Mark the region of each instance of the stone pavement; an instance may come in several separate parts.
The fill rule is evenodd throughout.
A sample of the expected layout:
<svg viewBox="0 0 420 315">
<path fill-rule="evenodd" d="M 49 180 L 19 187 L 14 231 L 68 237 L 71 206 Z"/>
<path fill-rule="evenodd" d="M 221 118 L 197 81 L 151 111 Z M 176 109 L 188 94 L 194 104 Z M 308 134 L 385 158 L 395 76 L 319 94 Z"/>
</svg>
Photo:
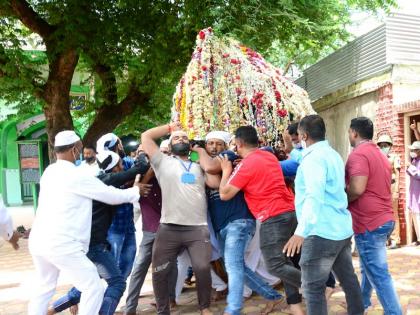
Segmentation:
<svg viewBox="0 0 420 315">
<path fill-rule="evenodd" d="M 33 288 L 33 265 L 27 247 L 27 240 L 21 240 L 21 250 L 13 251 L 8 243 L 0 241 L 0 315 L 25 315 L 29 295 Z M 388 251 L 390 268 L 404 309 L 404 314 L 420 315 L 420 247 L 406 247 Z M 150 273 L 146 280 L 140 301 L 138 314 L 150 315 L 155 314 L 155 310 L 150 304 L 153 299 Z M 181 304 L 175 313 L 180 314 L 198 314 L 195 290 L 188 289 L 182 295 Z M 347 314 L 343 304 L 345 300 L 343 292 L 338 288 L 331 298 L 329 305 L 330 314 Z M 243 314 L 258 314 L 264 306 L 264 301 L 259 297 L 253 297 L 245 302 Z M 62 276 L 58 283 L 58 289 L 54 299 L 66 292 L 70 287 L 68 281 Z M 371 315 L 382 314 L 383 312 L 375 296 L 373 302 L 373 308 L 367 313 Z M 224 306 L 223 301 L 212 304 L 212 310 L 217 314 L 221 314 Z M 358 260 L 354 258 L 354 265 L 358 270 Z M 119 309 L 123 309 L 124 297 Z M 271 314 L 284 314 L 278 311 Z M 69 314 L 67 311 L 61 314 Z"/>
</svg>

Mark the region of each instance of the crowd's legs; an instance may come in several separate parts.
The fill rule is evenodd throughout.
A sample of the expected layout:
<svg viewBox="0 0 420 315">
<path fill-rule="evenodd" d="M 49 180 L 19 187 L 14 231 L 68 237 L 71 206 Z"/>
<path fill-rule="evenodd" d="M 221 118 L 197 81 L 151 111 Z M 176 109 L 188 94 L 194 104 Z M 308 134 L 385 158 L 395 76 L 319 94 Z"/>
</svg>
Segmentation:
<svg viewBox="0 0 420 315">
<path fill-rule="evenodd" d="M 252 290 L 256 292 L 260 295 L 269 300 L 277 300 L 281 298 L 280 294 L 268 285 L 251 270 L 245 265 L 244 256 L 246 248 L 253 236 L 255 231 L 255 220 L 247 219 L 240 219 L 231 222 L 219 232 L 220 248 L 223 254 L 226 268 L 229 277 L 228 286 L 227 306 L 225 310 L 226 313 L 232 315 L 240 314 L 243 303 L 243 299 L 244 283 Z"/>
</svg>

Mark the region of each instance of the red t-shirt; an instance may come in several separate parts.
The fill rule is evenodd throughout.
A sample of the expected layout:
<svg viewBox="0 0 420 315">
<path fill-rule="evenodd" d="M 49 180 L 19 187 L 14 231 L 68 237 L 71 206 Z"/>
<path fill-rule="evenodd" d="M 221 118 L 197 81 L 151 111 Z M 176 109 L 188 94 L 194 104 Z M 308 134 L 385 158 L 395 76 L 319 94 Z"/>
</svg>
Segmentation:
<svg viewBox="0 0 420 315">
<path fill-rule="evenodd" d="M 346 184 L 349 184 L 350 177 L 357 176 L 367 176 L 368 178 L 365 192 L 360 197 L 349 204 L 349 209 L 352 215 L 353 221 L 353 229 L 356 234 L 364 233 L 366 230 L 372 231 L 387 222 L 394 220 L 391 197 L 391 186 L 392 170 L 391 165 L 387 158 L 373 142 L 365 142 L 356 147 L 349 156 L 346 166 Z"/>
<path fill-rule="evenodd" d="M 282 213 L 294 211 L 294 195 L 287 187 L 285 183 L 284 178 L 279 162 L 272 153 L 260 150 L 256 150 L 248 155 L 235 169 L 230 178 L 228 183 L 244 191 L 245 199 L 251 212 L 255 218 L 262 222 L 270 218 Z"/>
</svg>

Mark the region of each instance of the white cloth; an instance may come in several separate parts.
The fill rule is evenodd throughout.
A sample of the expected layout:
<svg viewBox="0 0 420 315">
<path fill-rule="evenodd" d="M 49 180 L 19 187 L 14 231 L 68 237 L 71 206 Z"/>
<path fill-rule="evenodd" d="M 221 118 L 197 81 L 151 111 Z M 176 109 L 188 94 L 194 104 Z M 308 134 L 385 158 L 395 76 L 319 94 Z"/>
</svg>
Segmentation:
<svg viewBox="0 0 420 315">
<path fill-rule="evenodd" d="M 188 251 L 184 250 L 177 258 L 177 263 L 178 273 L 175 291 L 175 299 L 177 304 L 181 304 L 179 298 L 182 292 L 184 285 L 185 280 L 188 275 L 188 268 L 192 266 L 191 260 Z M 227 285 L 214 271 L 212 267 L 210 271 L 211 274 L 212 288 L 218 291 L 224 291 L 227 287 Z"/>
<path fill-rule="evenodd" d="M 177 258 L 177 263 L 178 273 L 175 291 L 175 295 L 176 303 L 178 304 L 180 303 L 179 298 L 182 292 L 182 291 L 186 277 L 187 279 L 188 273 L 188 269 L 192 264 L 187 250 L 184 250 Z"/>
<path fill-rule="evenodd" d="M 6 207 L 4 206 L 3 201 L 1 195 L 0 196 L 0 236 L 6 240 L 7 242 L 12 237 L 13 233 L 13 224 L 12 219 Z"/>
<path fill-rule="evenodd" d="M 70 130 L 64 130 L 66 131 L 62 131 L 56 134 L 55 139 L 54 145 L 55 147 L 60 146 L 70 145 L 80 141 L 80 138 L 74 131 Z"/>
<path fill-rule="evenodd" d="M 211 276 L 212 288 L 218 292 L 223 291 L 226 289 L 227 289 L 227 285 L 216 273 L 213 269 L 212 267 L 210 271 L 211 272 Z"/>
<path fill-rule="evenodd" d="M 99 176 L 100 171 L 99 167 L 96 161 L 94 163 L 90 164 L 88 163 L 84 160 L 85 161 L 82 161 L 79 167 L 84 172 L 89 175 L 96 177 L 98 174 Z"/>
<path fill-rule="evenodd" d="M 47 257 L 37 256 L 33 256 L 34 265 L 37 273 L 37 277 L 35 281 L 36 285 L 33 289 L 31 299 L 28 306 L 28 315 L 38 315 L 47 313 L 48 304 L 55 292 L 56 284 L 59 275 L 62 271 L 75 287 L 83 293 L 79 305 L 79 315 L 87 315 L 98 314 L 100 308 L 102 303 L 104 293 L 104 289 L 95 266 L 81 251 L 64 256 L 51 256 Z"/>
<path fill-rule="evenodd" d="M 113 168 L 118 164 L 120 160 L 120 156 L 116 153 L 111 151 L 102 151 L 96 155 L 97 163 L 101 170 L 105 171 L 109 171 Z"/>
<path fill-rule="evenodd" d="M 116 135 L 112 133 L 109 133 L 102 136 L 97 140 L 96 149 L 98 153 L 99 153 L 103 151 L 109 150 L 109 148 L 114 146 L 117 142 L 119 139 Z"/>
<path fill-rule="evenodd" d="M 72 163 L 64 160 L 58 160 L 57 162 L 48 166 L 41 178 L 40 187 L 39 204 L 29 240 L 29 248 L 32 255 L 51 255 L 58 256 L 83 251 L 85 254 L 88 250 L 91 230 L 92 212 L 92 200 L 96 200 L 104 203 L 116 205 L 124 203 L 132 203 L 140 198 L 138 187 L 121 190 L 106 185 L 97 178 L 85 174 Z"/>
<path fill-rule="evenodd" d="M 205 138 L 206 142 L 211 139 L 216 139 L 224 141 L 228 145 L 231 139 L 231 135 L 229 132 L 223 131 L 213 131 L 209 133 L 208 133 Z"/>
</svg>

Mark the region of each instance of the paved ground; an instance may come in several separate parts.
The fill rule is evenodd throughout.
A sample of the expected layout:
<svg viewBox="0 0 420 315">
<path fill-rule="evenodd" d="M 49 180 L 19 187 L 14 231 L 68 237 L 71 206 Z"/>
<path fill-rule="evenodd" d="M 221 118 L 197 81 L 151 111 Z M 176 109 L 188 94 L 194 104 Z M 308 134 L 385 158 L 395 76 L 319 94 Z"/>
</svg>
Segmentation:
<svg viewBox="0 0 420 315">
<path fill-rule="evenodd" d="M 21 250 L 13 251 L 7 242 L 0 243 L 0 315 L 16 315 L 26 314 L 26 308 L 29 295 L 33 288 L 33 265 L 27 247 L 27 240 L 21 240 Z M 420 247 L 406 247 L 388 252 L 391 272 L 394 278 L 396 285 L 405 314 L 420 314 Z M 150 315 L 156 313 L 150 304 L 153 300 L 151 281 L 150 275 L 148 275 L 139 305 L 138 314 Z M 182 295 L 182 305 L 178 306 L 177 314 L 197 314 L 195 290 L 189 288 Z M 345 309 L 342 305 L 345 300 L 342 291 L 338 288 L 331 298 L 329 308 L 331 314 L 346 314 Z M 245 302 L 244 314 L 258 314 L 264 306 L 264 301 L 258 297 L 253 297 Z M 55 298 L 66 292 L 69 286 L 65 278 L 60 278 Z M 374 308 L 367 314 L 383 314 L 382 309 L 374 297 Z M 213 303 L 212 310 L 219 315 L 223 310 L 224 302 Z M 358 262 L 355 258 L 354 264 L 358 269 Z M 272 314 L 282 314 L 280 311 Z M 123 302 L 119 309 L 123 309 Z"/>
</svg>

